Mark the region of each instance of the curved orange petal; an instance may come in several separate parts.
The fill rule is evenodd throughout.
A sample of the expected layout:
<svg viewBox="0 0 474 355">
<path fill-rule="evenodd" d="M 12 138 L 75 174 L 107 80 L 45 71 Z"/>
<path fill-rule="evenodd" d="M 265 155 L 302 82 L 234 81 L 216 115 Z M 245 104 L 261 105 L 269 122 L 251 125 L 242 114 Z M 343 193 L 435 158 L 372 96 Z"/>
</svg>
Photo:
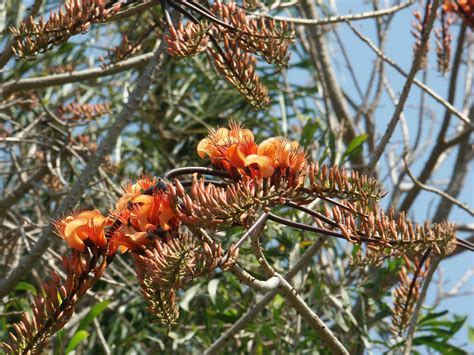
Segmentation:
<svg viewBox="0 0 474 355">
<path fill-rule="evenodd" d="M 96 246 L 102 248 L 106 246 L 107 244 L 107 240 L 105 236 L 105 230 L 103 225 L 102 224 L 100 225 L 94 226 L 93 233 L 91 233 L 89 237 L 94 244 Z"/>
<path fill-rule="evenodd" d="M 262 178 L 270 177 L 274 172 L 274 168 L 272 164 L 272 161 L 266 156 L 253 154 L 246 157 L 245 162 L 245 166 L 250 166 L 248 165 L 256 164 L 259 168 L 260 173 Z"/>
<path fill-rule="evenodd" d="M 261 155 L 270 156 L 276 151 L 277 147 L 279 144 L 276 136 L 265 140 L 258 145 L 257 151 L 257 155 Z"/>
<path fill-rule="evenodd" d="M 227 159 L 229 160 L 232 165 L 238 168 L 244 168 L 245 166 L 245 157 L 242 153 L 237 144 L 235 144 L 230 147 L 229 148 L 226 154 Z"/>
<path fill-rule="evenodd" d="M 129 237 L 129 238 L 134 244 L 139 245 L 143 245 L 147 243 L 148 243 L 148 233 L 146 232 L 138 232 L 127 236 Z"/>
<path fill-rule="evenodd" d="M 247 129 L 241 129 L 241 133 L 242 137 L 243 138 L 249 141 L 254 141 L 254 136 L 251 130 Z"/>
<path fill-rule="evenodd" d="M 198 155 L 201 159 L 204 159 L 206 155 L 210 155 L 209 149 L 209 145 L 210 145 L 209 139 L 205 138 L 200 141 L 197 147 L 197 151 Z"/>
<path fill-rule="evenodd" d="M 153 199 L 153 196 L 147 195 L 140 195 L 132 199 L 132 202 L 135 203 L 143 203 L 144 205 L 148 205 L 152 203 Z"/>
<path fill-rule="evenodd" d="M 104 218 L 101 213 L 97 210 L 93 210 L 91 211 L 84 211 L 78 214 L 75 218 L 75 219 L 80 218 L 90 219 L 97 218 Z"/>
<path fill-rule="evenodd" d="M 83 241 L 75 234 L 71 234 L 70 237 L 66 238 L 66 241 L 69 246 L 81 252 L 84 252 L 85 248 L 85 245 Z"/>
<path fill-rule="evenodd" d="M 172 210 L 168 208 L 165 208 L 160 214 L 159 219 L 159 223 L 161 228 L 166 231 L 170 229 L 169 221 L 174 217 L 174 214 Z"/>
<path fill-rule="evenodd" d="M 87 225 L 88 221 L 86 218 L 77 218 L 66 223 L 64 231 L 64 233 L 66 240 L 77 234 L 76 231 L 79 227 L 86 225 Z"/>
</svg>

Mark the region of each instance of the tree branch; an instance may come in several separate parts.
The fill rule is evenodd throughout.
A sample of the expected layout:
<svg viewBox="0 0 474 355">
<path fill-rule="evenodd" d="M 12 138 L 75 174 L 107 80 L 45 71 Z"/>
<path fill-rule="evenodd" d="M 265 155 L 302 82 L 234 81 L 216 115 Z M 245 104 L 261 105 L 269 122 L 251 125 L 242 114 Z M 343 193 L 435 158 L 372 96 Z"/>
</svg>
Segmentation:
<svg viewBox="0 0 474 355">
<path fill-rule="evenodd" d="M 0 97 L 6 97 L 15 92 L 34 89 L 41 89 L 53 86 L 63 85 L 69 83 L 88 80 L 93 80 L 125 71 L 147 63 L 154 57 L 154 53 L 150 52 L 133 57 L 102 68 L 98 67 L 67 73 L 56 74 L 42 77 L 22 78 L 24 79 L 11 80 L 6 82 L 0 86 Z"/>
<path fill-rule="evenodd" d="M 470 120 L 461 112 L 454 107 L 450 102 L 442 98 L 442 96 L 437 93 L 421 81 L 415 78 L 412 82 L 429 95 L 435 100 L 442 105 L 453 114 L 472 127 Z M 395 61 L 388 57 L 378 48 L 371 42 L 369 38 L 365 36 L 352 26 L 351 22 L 346 22 L 346 23 L 356 35 L 358 37 L 371 48 L 374 53 L 378 56 L 385 62 L 394 68 L 397 72 L 403 76 L 407 77 L 408 75 Z"/>
<path fill-rule="evenodd" d="M 406 153 L 403 157 L 403 161 L 405 166 L 405 169 L 408 175 L 415 185 L 418 185 L 419 188 L 427 191 L 432 192 L 440 196 L 467 212 L 472 216 L 474 216 L 474 211 L 467 205 L 459 201 L 455 198 L 445 192 L 433 187 L 424 184 L 417 180 L 409 168 L 408 164 L 406 160 Z"/>
<path fill-rule="evenodd" d="M 284 21 L 298 25 L 316 26 L 321 25 L 325 25 L 343 22 L 346 21 L 356 21 L 373 18 L 385 16 L 393 14 L 410 6 L 416 1 L 410 0 L 403 3 L 385 9 L 367 12 L 356 14 L 336 16 L 332 16 L 327 18 L 322 19 L 310 18 L 293 18 L 289 17 L 277 16 L 264 15 L 264 17 L 272 19 L 279 21 Z"/>
<path fill-rule="evenodd" d="M 254 320 L 257 315 L 268 305 L 278 292 L 279 290 L 275 289 L 268 292 L 256 303 L 240 318 L 216 340 L 213 343 L 203 354 L 218 354 L 220 349 L 222 349 L 228 341 L 232 339 L 233 336 L 241 330 L 249 323 Z M 298 261 L 288 272 L 285 277 L 289 281 L 301 270 L 305 267 L 322 247 L 327 239 L 328 238 L 320 238 L 310 247 L 308 249 Z"/>
<path fill-rule="evenodd" d="M 376 166 L 388 143 L 393 134 L 399 120 L 414 81 L 416 73 L 417 73 L 423 58 L 426 54 L 428 42 L 433 25 L 436 18 L 436 15 L 440 2 L 439 0 L 434 0 L 432 3 L 429 17 L 424 27 L 421 41 L 417 49 L 409 72 L 397 105 L 386 130 L 382 138 L 374 152 L 367 169 L 369 177 L 374 174 Z M 425 11 L 429 11 L 428 2 Z"/>
</svg>

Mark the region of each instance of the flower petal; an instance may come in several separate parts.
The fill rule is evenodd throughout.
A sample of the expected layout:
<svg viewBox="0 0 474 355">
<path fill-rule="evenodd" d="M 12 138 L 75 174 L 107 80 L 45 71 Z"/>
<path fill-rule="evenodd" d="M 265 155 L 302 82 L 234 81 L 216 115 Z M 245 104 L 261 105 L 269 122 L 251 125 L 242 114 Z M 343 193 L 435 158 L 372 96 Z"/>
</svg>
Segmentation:
<svg viewBox="0 0 474 355">
<path fill-rule="evenodd" d="M 238 168 L 244 168 L 245 166 L 245 157 L 242 153 L 240 149 L 238 144 L 233 144 L 228 150 L 226 156 L 232 165 Z"/>
<path fill-rule="evenodd" d="M 197 147 L 197 151 L 198 155 L 201 159 L 204 159 L 206 155 L 210 155 L 209 148 L 209 143 L 210 145 L 209 139 L 205 138 L 200 141 Z"/>
<path fill-rule="evenodd" d="M 253 164 L 256 164 L 259 168 L 260 173 L 262 178 L 270 177 L 274 172 L 274 168 L 272 164 L 272 161 L 266 156 L 254 154 L 253 154 L 246 157 L 245 162 L 245 166 L 249 166 Z"/>
<path fill-rule="evenodd" d="M 64 231 L 64 233 L 66 240 L 77 234 L 76 231 L 79 227 L 86 225 L 87 225 L 88 221 L 88 219 L 84 218 L 79 218 L 71 221 L 66 224 Z"/>
</svg>

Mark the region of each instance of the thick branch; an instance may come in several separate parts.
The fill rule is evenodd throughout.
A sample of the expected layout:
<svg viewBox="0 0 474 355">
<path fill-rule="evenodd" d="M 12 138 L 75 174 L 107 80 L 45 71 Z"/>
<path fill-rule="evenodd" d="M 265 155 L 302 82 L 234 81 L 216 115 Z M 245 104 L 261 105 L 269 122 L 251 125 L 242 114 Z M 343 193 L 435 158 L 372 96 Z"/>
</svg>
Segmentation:
<svg viewBox="0 0 474 355">
<path fill-rule="evenodd" d="M 323 345 L 332 351 L 332 354 L 350 354 L 343 345 L 335 336 L 332 332 L 316 314 L 311 309 L 291 285 L 283 278 L 279 288 L 280 291 L 289 302 L 292 303 L 295 309 L 302 318 L 317 332 L 321 339 Z"/>
<path fill-rule="evenodd" d="M 149 62 L 154 57 L 154 53 L 150 52 L 130 58 L 102 68 L 98 67 L 67 73 L 57 74 L 41 77 L 26 78 L 15 80 L 11 80 L 0 86 L 0 96 L 6 97 L 12 93 L 24 90 L 40 89 L 60 85 L 88 80 L 93 80 L 125 71 L 139 66 Z"/>
<path fill-rule="evenodd" d="M 206 350 L 204 354 L 218 354 L 220 349 L 222 349 L 229 340 L 249 323 L 253 321 L 262 310 L 270 303 L 277 293 L 277 289 L 268 292 L 256 303 L 237 321 L 227 330 Z M 285 278 L 289 281 L 301 270 L 306 267 L 311 260 L 320 250 L 327 239 L 325 238 L 319 238 L 303 255 L 286 275 Z"/>
</svg>

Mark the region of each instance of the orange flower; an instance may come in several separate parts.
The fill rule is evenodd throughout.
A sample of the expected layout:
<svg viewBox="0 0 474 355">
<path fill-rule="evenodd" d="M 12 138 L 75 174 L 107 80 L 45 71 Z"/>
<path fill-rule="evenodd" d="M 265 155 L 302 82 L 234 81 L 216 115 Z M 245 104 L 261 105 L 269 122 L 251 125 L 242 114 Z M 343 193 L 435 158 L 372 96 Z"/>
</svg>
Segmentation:
<svg viewBox="0 0 474 355">
<path fill-rule="evenodd" d="M 290 175 L 294 176 L 297 172 L 302 171 L 306 164 L 306 157 L 304 151 L 299 146 L 298 142 L 294 141 L 290 141 L 282 137 L 273 137 L 264 141 L 258 145 L 257 153 L 247 157 L 245 161 L 245 166 L 257 166 L 262 178 L 272 176 L 275 170 L 285 170 L 290 167 Z"/>
<path fill-rule="evenodd" d="M 69 246 L 81 252 L 85 251 L 85 245 L 84 241 L 89 240 L 96 246 L 103 249 L 107 244 L 107 240 L 105 236 L 105 228 L 111 225 L 112 221 L 108 218 L 103 216 L 99 211 L 95 210 L 93 211 L 85 211 L 65 218 L 54 224 L 60 237 L 66 241 Z"/>
<path fill-rule="evenodd" d="M 210 131 L 207 138 L 201 140 L 197 147 L 197 153 L 202 159 L 207 155 L 210 159 L 212 164 L 226 170 L 233 176 L 237 173 L 242 174 L 241 170 L 245 168 L 245 159 L 248 155 L 256 153 L 257 146 L 254 141 L 254 136 L 250 130 L 241 128 L 239 124 L 231 124 L 230 129 L 222 128 Z"/>
<path fill-rule="evenodd" d="M 142 177 L 144 178 L 139 179 L 135 184 L 129 183 L 123 186 L 124 191 L 124 195 L 120 198 L 117 204 L 117 209 L 120 210 L 126 209 L 128 204 L 131 199 L 140 195 L 143 191 L 148 189 L 152 187 L 157 184 L 157 179 L 153 177 L 152 179 L 146 177 Z"/>
<path fill-rule="evenodd" d="M 306 157 L 304 152 L 296 141 L 290 141 L 282 137 L 276 137 L 268 139 L 257 146 L 254 141 L 254 137 L 251 131 L 247 129 L 242 129 L 238 124 L 231 124 L 230 129 L 222 128 L 210 132 L 207 138 L 203 139 L 199 144 L 197 148 L 198 155 L 202 158 L 209 156 L 212 164 L 228 171 L 231 176 L 244 178 L 258 176 L 258 177 L 267 178 L 272 176 L 276 170 L 285 170 L 290 168 L 290 175 L 293 176 L 298 172 L 302 171 L 306 164 Z"/>
<path fill-rule="evenodd" d="M 245 158 L 245 166 L 250 167 L 256 167 L 257 169 L 260 173 L 260 177 L 265 178 L 272 176 L 275 170 L 272 160 L 268 157 L 262 155 L 252 154 Z"/>
<path fill-rule="evenodd" d="M 133 250 L 148 243 L 155 232 L 160 229 L 168 231 L 179 226 L 179 221 L 170 206 L 168 194 L 163 192 L 158 192 L 154 195 L 139 195 L 131 198 L 126 202 L 133 205 L 122 210 L 117 210 L 114 214 L 122 223 L 121 227 L 117 230 L 111 238 L 110 245 L 110 252 L 114 253 L 118 250 L 124 252 L 129 249 Z"/>
<path fill-rule="evenodd" d="M 133 225 L 137 231 L 146 232 L 154 232 L 158 226 L 167 232 L 172 226 L 177 225 L 177 220 L 170 206 L 167 194 L 159 193 L 153 196 L 147 195 L 141 195 L 132 199 L 131 202 L 138 205 L 131 210 L 131 220 Z"/>
<path fill-rule="evenodd" d="M 444 11 L 448 12 L 455 13 L 465 21 L 467 25 L 474 29 L 474 0 L 455 0 L 457 1 L 449 0 L 444 0 L 443 7 Z"/>
<path fill-rule="evenodd" d="M 124 253 L 128 250 L 134 250 L 140 247 L 149 243 L 151 241 L 148 237 L 150 233 L 144 232 L 137 232 L 131 227 L 124 226 L 117 231 L 112 237 L 110 241 L 109 254 L 114 254 L 118 251 Z"/>
</svg>

